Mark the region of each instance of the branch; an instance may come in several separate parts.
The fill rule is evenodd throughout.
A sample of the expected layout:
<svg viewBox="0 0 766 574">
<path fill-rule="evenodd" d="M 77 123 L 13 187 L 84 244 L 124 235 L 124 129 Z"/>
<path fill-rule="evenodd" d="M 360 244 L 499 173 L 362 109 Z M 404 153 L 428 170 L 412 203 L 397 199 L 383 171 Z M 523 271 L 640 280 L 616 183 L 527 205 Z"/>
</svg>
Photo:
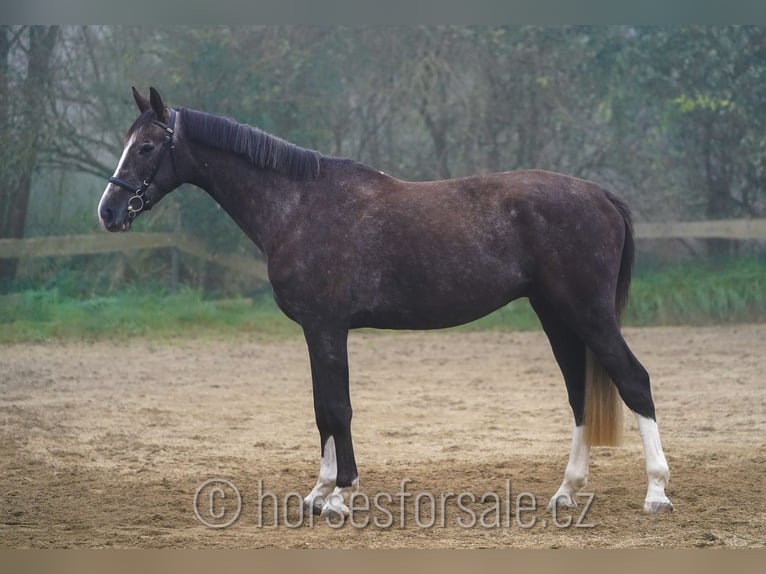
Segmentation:
<svg viewBox="0 0 766 574">
<path fill-rule="evenodd" d="M 43 166 L 54 169 L 59 169 L 67 171 L 73 171 L 94 176 L 98 178 L 106 180 L 104 173 L 109 173 L 104 169 L 100 169 L 100 164 L 96 164 L 90 165 L 84 162 L 80 158 L 74 157 L 72 158 L 73 162 L 64 161 L 63 155 L 61 158 L 55 158 L 43 160 L 39 164 Z"/>
</svg>

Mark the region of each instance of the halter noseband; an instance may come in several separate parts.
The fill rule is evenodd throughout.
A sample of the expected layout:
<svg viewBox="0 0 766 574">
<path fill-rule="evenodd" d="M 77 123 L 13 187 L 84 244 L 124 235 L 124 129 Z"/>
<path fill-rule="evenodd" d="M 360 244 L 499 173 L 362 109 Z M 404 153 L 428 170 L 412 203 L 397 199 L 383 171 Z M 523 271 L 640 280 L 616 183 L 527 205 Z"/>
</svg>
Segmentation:
<svg viewBox="0 0 766 574">
<path fill-rule="evenodd" d="M 167 125 L 157 120 L 152 120 L 152 124 L 161 128 L 166 132 L 164 141 L 161 148 L 154 166 L 148 177 L 144 179 L 140 186 L 136 186 L 116 177 L 110 177 L 108 181 L 113 184 L 134 193 L 134 194 L 128 201 L 128 215 L 131 220 L 135 218 L 141 211 L 147 211 L 151 209 L 152 203 L 145 195 L 146 190 L 150 187 L 163 161 L 166 151 L 170 150 L 170 156 L 174 174 L 178 180 L 173 150 L 172 140 L 175 130 L 176 110 L 170 108 L 169 122 Z"/>
</svg>

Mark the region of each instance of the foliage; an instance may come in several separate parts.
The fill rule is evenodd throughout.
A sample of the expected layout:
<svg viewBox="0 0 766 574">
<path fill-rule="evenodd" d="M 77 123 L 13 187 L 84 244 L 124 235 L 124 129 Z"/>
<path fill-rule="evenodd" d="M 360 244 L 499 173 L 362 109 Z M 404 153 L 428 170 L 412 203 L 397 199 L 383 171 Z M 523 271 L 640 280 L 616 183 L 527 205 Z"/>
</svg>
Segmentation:
<svg viewBox="0 0 766 574">
<path fill-rule="evenodd" d="M 673 172 L 674 188 L 661 195 L 675 195 L 674 202 L 683 206 L 686 216 L 714 218 L 756 215 L 763 212 L 763 192 L 766 181 L 766 164 L 763 159 L 766 140 L 766 32 L 762 27 L 748 26 L 688 27 L 636 28 L 621 53 L 627 88 L 618 92 L 621 114 L 619 120 L 626 123 L 626 139 L 635 139 L 627 130 L 637 124 L 636 112 L 640 112 L 639 121 L 651 135 L 641 155 L 654 154 L 656 161 L 652 163 L 662 173 L 650 178 L 661 185 L 667 173 Z M 653 166 L 648 161 L 627 163 L 629 169 Z"/>
</svg>

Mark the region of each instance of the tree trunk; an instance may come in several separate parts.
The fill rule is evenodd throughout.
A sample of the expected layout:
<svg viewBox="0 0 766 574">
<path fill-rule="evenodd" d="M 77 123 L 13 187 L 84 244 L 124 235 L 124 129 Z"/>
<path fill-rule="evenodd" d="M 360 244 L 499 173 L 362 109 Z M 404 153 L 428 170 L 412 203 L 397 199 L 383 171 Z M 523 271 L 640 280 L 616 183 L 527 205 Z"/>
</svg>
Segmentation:
<svg viewBox="0 0 766 574">
<path fill-rule="evenodd" d="M 9 97 L 10 93 L 9 63 L 11 50 L 12 31 L 10 26 L 2 25 L 0 29 L 0 141 L 5 143 L 0 146 L 0 237 L 4 237 L 10 216 L 9 176 L 14 172 L 13 165 L 13 146 L 8 145 L 8 142 L 14 141 L 10 123 L 11 111 L 10 107 L 11 101 Z M 1 266 L 4 260 L 0 260 Z"/>
<path fill-rule="evenodd" d="M 714 120 L 708 119 L 706 123 L 706 137 L 704 146 L 707 192 L 706 215 L 707 219 L 721 219 L 731 215 L 731 178 L 728 169 L 729 162 L 727 158 L 717 157 L 713 148 L 713 143 L 715 135 L 714 129 Z M 706 241 L 708 256 L 715 258 L 727 257 L 733 254 L 737 243 L 729 239 L 717 238 L 711 238 Z"/>
<path fill-rule="evenodd" d="M 5 162 L 2 175 L 0 196 L 6 209 L 4 221 L 0 222 L 0 238 L 23 238 L 33 172 L 37 162 L 37 151 L 42 139 L 46 113 L 45 104 L 52 73 L 50 64 L 58 35 L 58 26 L 31 26 L 27 29 L 28 45 L 27 74 L 22 84 L 18 118 L 11 118 L 9 108 L 12 104 L 8 98 L 2 98 L 2 109 L 4 135 L 16 136 L 3 140 L 16 142 Z M 8 43 L 10 30 L 5 26 L 0 36 L 0 57 L 5 56 L 4 61 L 0 68 L 0 89 L 8 90 L 8 63 L 12 46 Z M 19 259 L 0 259 L 0 284 L 7 284 L 15 279 Z"/>
</svg>

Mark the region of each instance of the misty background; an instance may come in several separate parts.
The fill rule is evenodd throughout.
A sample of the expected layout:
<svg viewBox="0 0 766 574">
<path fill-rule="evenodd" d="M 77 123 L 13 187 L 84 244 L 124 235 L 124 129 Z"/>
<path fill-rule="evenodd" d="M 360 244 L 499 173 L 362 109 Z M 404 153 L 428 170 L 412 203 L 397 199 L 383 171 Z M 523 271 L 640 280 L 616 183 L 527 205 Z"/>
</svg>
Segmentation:
<svg viewBox="0 0 766 574">
<path fill-rule="evenodd" d="M 497 27 L 477 26 L 361 27 L 251 26 L 247 27 L 5 26 L 0 26 L 0 239 L 100 234 L 95 208 L 121 153 L 124 133 L 138 114 L 129 89 L 134 85 L 144 94 L 154 85 L 171 107 L 183 106 L 233 117 L 300 145 L 330 155 L 350 157 L 405 180 L 426 180 L 526 168 L 546 169 L 597 181 L 628 201 L 636 222 L 689 221 L 766 217 L 766 28 L 742 26 L 627 26 Z M 176 282 L 215 296 L 247 295 L 265 287 L 231 268 L 165 248 L 94 255 L 0 259 L 0 287 L 5 293 L 42 287 L 80 298 L 114 292 L 139 284 Z M 201 239 L 212 253 L 259 256 L 252 244 L 204 191 L 185 185 L 136 222 L 134 231 L 187 233 Z M 677 239 L 639 242 L 639 261 L 710 260 L 763 254 L 764 241 Z"/>
</svg>

